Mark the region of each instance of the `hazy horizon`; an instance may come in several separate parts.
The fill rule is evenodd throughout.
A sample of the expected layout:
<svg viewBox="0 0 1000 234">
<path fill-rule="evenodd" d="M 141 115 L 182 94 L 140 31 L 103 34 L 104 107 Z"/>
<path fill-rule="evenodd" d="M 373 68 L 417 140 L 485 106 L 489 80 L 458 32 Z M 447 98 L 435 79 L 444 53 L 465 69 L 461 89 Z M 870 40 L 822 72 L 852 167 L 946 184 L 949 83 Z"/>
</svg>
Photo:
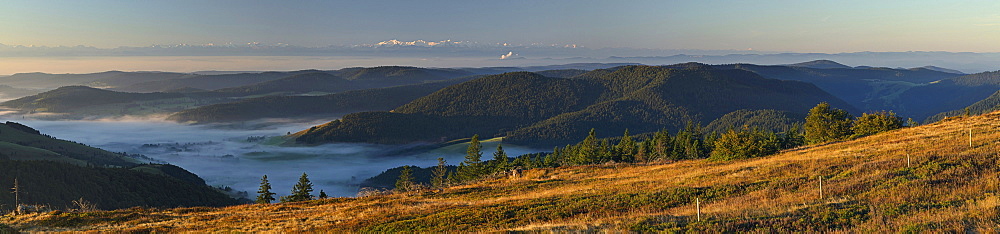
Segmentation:
<svg viewBox="0 0 1000 234">
<path fill-rule="evenodd" d="M 1000 31 L 994 30 L 1000 25 L 999 2 L 989 1 L 942 2 L 936 1 L 866 1 L 806 2 L 783 0 L 745 2 L 717 1 L 631 1 L 627 3 L 608 1 L 576 1 L 472 2 L 426 1 L 417 2 L 394 0 L 371 2 L 329 1 L 261 1 L 250 3 L 232 0 L 206 2 L 185 0 L 163 2 L 155 1 L 126 2 L 102 0 L 85 2 L 45 0 L 8 4 L 0 10 L 0 43 L 13 45 L 66 46 L 86 45 L 102 48 L 155 45 L 248 43 L 283 44 L 311 47 L 364 44 L 393 39 L 404 40 L 462 40 L 488 44 L 503 43 L 526 45 L 576 45 L 591 48 L 620 48 L 781 51 L 835 53 L 862 51 L 925 51 L 1000 52 Z"/>
<path fill-rule="evenodd" d="M 630 62 L 658 65 L 679 62 L 779 64 L 809 61 L 805 59 L 778 58 L 720 57 L 732 54 L 823 53 L 832 56 L 820 57 L 855 66 L 915 67 L 931 65 L 971 72 L 997 70 L 994 53 L 1000 53 L 1000 14 L 994 13 L 1000 2 L 984 1 L 943 2 L 931 1 L 867 1 L 805 2 L 782 0 L 743 2 L 713 1 L 631 1 L 627 3 L 600 1 L 450 2 L 389 0 L 373 2 L 330 1 L 210 1 L 126 2 L 102 0 L 85 2 L 46 0 L 8 4 L 0 10 L 0 76 L 28 72 L 61 73 L 91 73 L 111 70 L 185 72 L 216 70 L 259 71 L 317 69 L 333 69 L 362 66 L 397 65 L 428 67 L 475 67 L 549 65 L 582 62 Z M 907 58 L 844 58 L 843 53 L 903 53 L 916 52 L 986 53 L 986 59 L 972 55 L 961 58 L 917 55 Z M 717 56 L 703 60 L 695 57 L 652 60 L 641 58 L 683 55 Z"/>
</svg>

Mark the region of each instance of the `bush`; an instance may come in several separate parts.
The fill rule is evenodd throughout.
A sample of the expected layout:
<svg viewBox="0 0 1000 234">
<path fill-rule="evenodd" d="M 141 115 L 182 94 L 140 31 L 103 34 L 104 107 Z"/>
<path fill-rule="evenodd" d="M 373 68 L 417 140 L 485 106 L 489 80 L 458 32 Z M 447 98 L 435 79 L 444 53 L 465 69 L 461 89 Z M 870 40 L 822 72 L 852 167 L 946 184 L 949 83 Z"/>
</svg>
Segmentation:
<svg viewBox="0 0 1000 234">
<path fill-rule="evenodd" d="M 781 142 L 776 134 L 769 132 L 756 129 L 738 131 L 730 130 L 723 134 L 714 142 L 715 147 L 711 154 L 710 159 L 722 161 L 760 157 L 776 153 L 780 150 Z"/>
<path fill-rule="evenodd" d="M 854 133 L 854 137 L 859 137 L 871 135 L 878 133 L 901 128 L 903 127 L 903 122 L 902 118 L 897 116 L 894 112 L 888 111 L 879 111 L 881 112 L 869 113 L 865 113 L 860 117 L 855 120 L 851 129 Z"/>
<path fill-rule="evenodd" d="M 851 135 L 851 115 L 844 110 L 833 108 L 827 103 L 823 102 L 812 108 L 806 118 L 805 131 L 806 143 L 813 144 L 845 139 Z"/>
</svg>

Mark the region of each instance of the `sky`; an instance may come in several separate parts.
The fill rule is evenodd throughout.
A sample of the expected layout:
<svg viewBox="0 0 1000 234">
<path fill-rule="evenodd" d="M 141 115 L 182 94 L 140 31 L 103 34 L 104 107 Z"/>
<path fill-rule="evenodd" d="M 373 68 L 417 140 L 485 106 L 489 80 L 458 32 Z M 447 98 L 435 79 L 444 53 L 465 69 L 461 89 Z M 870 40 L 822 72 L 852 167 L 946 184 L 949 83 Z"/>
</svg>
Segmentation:
<svg viewBox="0 0 1000 234">
<path fill-rule="evenodd" d="M 211 0 L 130 1 L 100 0 L 78 1 L 22 0 L 0 0 L 0 45 L 69 46 L 83 45 L 101 48 L 180 44 L 236 43 L 259 42 L 268 44 L 281 43 L 313 47 L 373 43 L 386 40 L 460 40 L 486 43 L 549 44 L 575 44 L 591 48 L 614 48 L 619 47 L 665 49 L 743 50 L 832 53 L 866 51 L 917 51 L 1000 52 L 1000 5 L 1000 1 L 697 1 L 594 1 L 584 0 L 508 1 L 414 1 L 410 0 L 370 1 L 293 1 Z"/>
</svg>

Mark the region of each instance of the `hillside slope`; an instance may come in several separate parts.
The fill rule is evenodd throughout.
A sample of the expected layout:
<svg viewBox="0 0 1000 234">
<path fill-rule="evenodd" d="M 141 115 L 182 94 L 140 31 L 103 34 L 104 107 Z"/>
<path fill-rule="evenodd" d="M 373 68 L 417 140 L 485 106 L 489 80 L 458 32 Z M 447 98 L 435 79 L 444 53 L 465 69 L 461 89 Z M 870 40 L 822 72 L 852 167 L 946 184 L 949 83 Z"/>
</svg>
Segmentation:
<svg viewBox="0 0 1000 234">
<path fill-rule="evenodd" d="M 947 110 L 954 109 L 956 105 L 946 102 L 935 102 L 935 99 L 950 99 L 934 96 L 949 91 L 953 87 L 939 81 L 954 78 L 962 75 L 926 69 L 858 68 L 842 67 L 831 61 L 820 61 L 801 63 L 809 66 L 791 65 L 777 66 L 746 64 L 716 65 L 709 65 L 717 69 L 734 69 L 750 71 L 767 78 L 785 80 L 795 80 L 811 83 L 854 106 L 862 111 L 892 110 L 903 116 L 919 119 Z M 961 88 L 960 92 L 972 92 L 974 85 Z M 966 99 L 958 98 L 960 106 L 968 105 L 975 101 L 962 104 Z M 670 65 L 670 67 L 685 66 L 691 66 L 688 64 Z M 982 94 L 979 99 L 987 96 Z"/>
<path fill-rule="evenodd" d="M 768 232 L 996 232 L 1000 214 L 1000 196 L 995 193 L 1000 187 L 1000 166 L 995 155 L 1000 135 L 1000 111 L 985 115 L 953 119 L 933 124 L 897 130 L 855 140 L 803 147 L 767 157 L 729 162 L 694 160 L 652 164 L 615 164 L 530 170 L 517 177 L 502 178 L 435 191 L 426 191 L 267 205 L 249 205 L 220 208 L 186 208 L 167 210 L 125 210 L 94 212 L 85 214 L 64 213 L 5 216 L 0 222 L 25 231 L 233 231 L 250 232 L 273 231 L 321 231 L 376 232 L 406 231 L 429 232 L 456 231 L 593 231 L 600 230 L 650 232 L 654 231 L 739 232 L 745 231 Z M 701 218 L 697 215 L 696 198 L 700 204 Z M 973 129 L 970 147 L 968 130 Z"/>
<path fill-rule="evenodd" d="M 61 209 L 73 206 L 73 201 L 83 199 L 102 209 L 126 208 L 136 206 L 165 207 L 192 206 L 218 206 L 238 204 L 236 200 L 206 185 L 204 181 L 196 175 L 177 166 L 160 164 L 145 164 L 139 160 L 119 153 L 114 153 L 73 142 L 53 138 L 27 126 L 12 122 L 0 123 L 0 187 L 11 188 L 17 178 L 23 193 L 20 199 L 21 204 L 43 205 L 56 209 Z M 16 202 L 12 193 L 0 193 L 0 212 L 9 212 Z"/>
</svg>

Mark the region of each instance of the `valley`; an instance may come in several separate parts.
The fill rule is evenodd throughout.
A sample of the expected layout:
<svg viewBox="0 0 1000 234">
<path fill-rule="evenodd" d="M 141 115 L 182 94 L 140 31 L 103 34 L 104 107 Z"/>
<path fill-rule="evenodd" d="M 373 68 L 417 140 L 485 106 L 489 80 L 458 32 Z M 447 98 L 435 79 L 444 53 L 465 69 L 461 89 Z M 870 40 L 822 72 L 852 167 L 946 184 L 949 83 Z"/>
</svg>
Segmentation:
<svg viewBox="0 0 1000 234">
<path fill-rule="evenodd" d="M 765 157 L 724 162 L 703 159 L 652 163 L 591 165 L 533 169 L 515 177 L 500 177 L 442 189 L 367 195 L 355 198 L 336 198 L 294 203 L 235 206 L 220 208 L 141 209 L 92 212 L 80 219 L 71 214 L 49 213 L 5 217 L 0 220 L 26 231 L 238 231 L 242 232 L 299 231 L 387 232 L 396 231 L 586 231 L 609 230 L 628 232 L 687 232 L 765 231 L 770 232 L 809 231 L 883 232 L 906 231 L 918 232 L 995 231 L 998 198 L 990 192 L 997 189 L 997 166 L 993 154 L 1000 129 L 994 122 L 1000 120 L 1000 111 L 979 116 L 949 119 L 938 123 L 896 130 L 858 139 L 801 147 Z M 968 138 L 969 128 L 976 133 Z"/>
</svg>

